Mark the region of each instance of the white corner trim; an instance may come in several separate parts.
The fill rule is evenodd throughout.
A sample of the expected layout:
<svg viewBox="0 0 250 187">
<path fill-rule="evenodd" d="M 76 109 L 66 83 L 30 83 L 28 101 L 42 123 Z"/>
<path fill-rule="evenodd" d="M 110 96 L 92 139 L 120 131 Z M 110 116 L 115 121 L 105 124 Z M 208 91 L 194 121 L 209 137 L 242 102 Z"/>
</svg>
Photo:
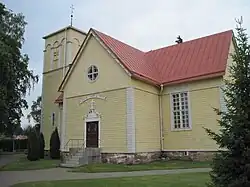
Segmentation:
<svg viewBox="0 0 250 187">
<path fill-rule="evenodd" d="M 190 130 L 192 130 L 192 114 L 191 105 L 190 92 L 189 91 L 187 92 L 188 98 L 188 112 L 189 122 Z"/>
<path fill-rule="evenodd" d="M 129 88 L 126 89 L 126 95 L 127 99 L 126 103 L 127 107 L 127 141 L 127 148 L 129 153 L 134 153 L 136 152 L 136 148 L 135 131 L 135 118 L 134 95 L 134 88 L 129 87 Z"/>
<path fill-rule="evenodd" d="M 64 150 L 65 146 L 65 138 L 66 138 L 65 136 L 66 132 L 65 134 L 66 128 L 66 97 L 64 93 L 63 95 L 63 117 L 60 131 L 61 133 L 61 137 L 60 141 L 61 143 L 60 148 L 61 146 L 61 150 Z"/>
<path fill-rule="evenodd" d="M 222 112 L 226 112 L 227 111 L 225 99 L 225 97 L 224 99 L 225 95 L 222 89 L 226 86 L 222 85 L 219 87 L 219 91 L 220 97 L 219 95 L 220 101 L 220 107 Z"/>
</svg>

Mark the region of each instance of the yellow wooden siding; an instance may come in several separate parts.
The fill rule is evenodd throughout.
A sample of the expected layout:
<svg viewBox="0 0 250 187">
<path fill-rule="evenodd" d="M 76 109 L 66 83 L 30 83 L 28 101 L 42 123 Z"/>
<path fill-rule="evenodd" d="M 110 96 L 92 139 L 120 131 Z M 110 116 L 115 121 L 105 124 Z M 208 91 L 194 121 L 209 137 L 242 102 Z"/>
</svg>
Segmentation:
<svg viewBox="0 0 250 187">
<path fill-rule="evenodd" d="M 61 82 L 62 78 L 62 69 L 60 69 L 43 75 L 43 92 L 42 94 L 43 98 L 42 102 L 43 102 L 43 126 L 43 130 L 45 138 L 46 145 L 45 149 L 49 148 L 49 140 L 51 133 L 54 128 L 52 125 L 51 116 L 53 111 L 54 113 L 55 111 L 55 126 L 59 125 L 58 124 L 59 111 L 58 104 L 57 106 L 54 102 L 55 100 L 60 94 L 57 90 Z"/>
<path fill-rule="evenodd" d="M 68 81 L 67 81 L 64 89 L 67 96 L 68 97 L 79 95 L 82 95 L 99 92 L 120 88 L 123 88 L 128 86 L 130 82 L 130 78 L 117 62 L 111 57 L 95 38 L 91 36 L 88 43 L 83 51 L 81 55 L 76 63 L 76 67 L 73 69 L 72 73 L 69 77 Z M 90 82 L 87 75 L 88 68 L 92 65 L 96 65 L 98 69 L 99 73 L 97 80 L 94 82 Z"/>
<path fill-rule="evenodd" d="M 44 60 L 44 70 L 42 71 L 46 72 L 57 69 L 61 67 L 63 67 L 64 63 L 65 55 L 65 31 L 62 31 L 62 32 L 55 34 L 45 40 Z M 85 37 L 85 35 L 71 29 L 68 29 L 67 32 L 67 42 L 70 43 L 68 42 L 72 43 L 71 52 L 71 57 L 68 61 L 71 63 L 73 60 L 73 59 Z M 51 57 L 52 59 L 54 54 L 50 54 L 54 52 L 51 48 L 55 46 L 59 53 L 58 60 L 52 62 L 52 70 L 51 67 Z M 68 62 L 65 64 L 68 65 Z M 60 66 L 59 64 L 60 62 Z"/>
<path fill-rule="evenodd" d="M 159 112 L 159 98 L 157 94 L 153 94 L 148 92 L 136 89 L 135 90 L 135 126 L 136 138 L 135 136 L 136 142 L 136 152 L 143 152 L 160 151 L 160 133 Z"/>
<path fill-rule="evenodd" d="M 125 152 L 127 151 L 126 121 L 126 89 L 119 89 L 119 90 L 97 93 L 100 95 L 106 97 L 106 101 L 102 100 L 94 99 L 96 102 L 96 110 L 102 115 L 100 123 L 100 133 L 101 131 L 100 139 L 101 143 L 102 151 L 106 153 Z M 82 96 L 71 98 L 66 99 L 66 143 L 70 139 L 84 139 L 84 115 L 88 113 L 89 109 L 89 102 L 90 100 L 83 104 L 79 105 L 80 100 L 85 98 L 90 95 Z"/>
<path fill-rule="evenodd" d="M 208 80 L 199 81 L 187 84 L 186 87 L 189 91 L 191 112 L 191 118 L 192 130 L 182 131 L 171 131 L 171 123 L 170 100 L 170 96 L 167 92 L 163 97 L 163 111 L 164 133 L 164 149 L 169 150 L 181 150 L 185 149 L 206 150 L 214 150 L 218 148 L 215 141 L 214 141 L 208 136 L 203 127 L 209 128 L 218 133 L 219 127 L 218 122 L 215 120 L 219 118 L 218 117 L 212 107 L 220 108 L 219 93 L 219 87 L 218 87 L 221 83 L 221 78 Z M 180 88 L 184 89 L 184 85 L 179 87 Z M 167 88 L 170 93 L 171 89 Z M 176 90 L 179 88 L 176 86 Z"/>
<path fill-rule="evenodd" d="M 157 87 L 146 83 L 144 82 L 133 78 L 131 82 L 131 86 L 141 90 L 156 94 L 160 94 L 159 93 L 160 88 Z"/>
</svg>

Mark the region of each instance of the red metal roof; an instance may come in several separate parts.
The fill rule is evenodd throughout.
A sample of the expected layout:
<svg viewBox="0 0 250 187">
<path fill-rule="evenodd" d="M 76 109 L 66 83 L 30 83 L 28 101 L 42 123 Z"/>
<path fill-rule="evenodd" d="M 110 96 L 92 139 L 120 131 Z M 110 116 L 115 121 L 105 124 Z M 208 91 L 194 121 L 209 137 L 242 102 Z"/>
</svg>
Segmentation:
<svg viewBox="0 0 250 187">
<path fill-rule="evenodd" d="M 103 42 L 117 57 L 124 66 L 129 70 L 132 75 L 143 77 L 157 84 L 164 84 L 177 83 L 185 81 L 221 75 L 225 73 L 226 66 L 229 53 L 229 48 L 233 35 L 233 31 L 231 30 L 219 33 L 193 40 L 170 46 L 146 52 L 139 50 L 107 35 L 99 31 L 95 30 L 94 31 Z"/>
</svg>

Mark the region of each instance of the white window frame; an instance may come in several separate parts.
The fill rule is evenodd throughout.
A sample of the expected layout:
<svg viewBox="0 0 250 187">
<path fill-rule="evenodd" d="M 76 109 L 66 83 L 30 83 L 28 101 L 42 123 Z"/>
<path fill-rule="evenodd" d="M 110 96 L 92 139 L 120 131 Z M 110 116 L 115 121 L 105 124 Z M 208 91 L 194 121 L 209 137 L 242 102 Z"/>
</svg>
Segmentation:
<svg viewBox="0 0 250 187">
<path fill-rule="evenodd" d="M 90 65 L 87 70 L 87 78 L 89 81 L 90 82 L 94 82 L 98 79 L 99 75 L 99 68 L 95 65 Z M 96 78 L 92 80 L 92 79 L 89 78 L 89 75 L 94 76 L 92 75 L 97 74 Z M 97 71 L 95 72 L 93 72 L 93 68 L 96 67 Z M 89 69 L 92 68 L 92 73 L 89 73 Z"/>
<path fill-rule="evenodd" d="M 183 131 L 192 130 L 192 126 L 191 111 L 190 99 L 190 95 L 189 91 L 184 91 L 185 90 L 181 91 L 175 92 L 170 93 L 170 104 L 171 120 L 171 131 Z M 181 126 L 181 128 L 175 128 L 174 118 L 173 103 L 173 98 L 172 96 L 176 94 L 180 94 L 182 93 L 187 93 L 188 109 L 188 111 L 189 127 L 187 127 L 183 128 L 182 115 L 180 115 Z M 181 101 L 179 101 L 180 103 L 180 109 L 181 107 Z M 180 114 L 181 114 L 181 108 L 180 110 Z"/>
</svg>

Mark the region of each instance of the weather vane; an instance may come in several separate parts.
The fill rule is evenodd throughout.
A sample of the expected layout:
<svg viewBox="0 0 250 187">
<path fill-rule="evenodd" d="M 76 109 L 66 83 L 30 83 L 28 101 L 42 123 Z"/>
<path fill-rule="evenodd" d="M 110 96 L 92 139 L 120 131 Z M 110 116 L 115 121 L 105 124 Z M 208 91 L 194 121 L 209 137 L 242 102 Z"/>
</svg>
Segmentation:
<svg viewBox="0 0 250 187">
<path fill-rule="evenodd" d="M 71 10 L 71 16 L 70 14 L 71 20 L 71 27 L 73 23 L 72 24 L 73 20 L 73 14 L 74 8 L 73 4 L 70 6 Z"/>
</svg>

